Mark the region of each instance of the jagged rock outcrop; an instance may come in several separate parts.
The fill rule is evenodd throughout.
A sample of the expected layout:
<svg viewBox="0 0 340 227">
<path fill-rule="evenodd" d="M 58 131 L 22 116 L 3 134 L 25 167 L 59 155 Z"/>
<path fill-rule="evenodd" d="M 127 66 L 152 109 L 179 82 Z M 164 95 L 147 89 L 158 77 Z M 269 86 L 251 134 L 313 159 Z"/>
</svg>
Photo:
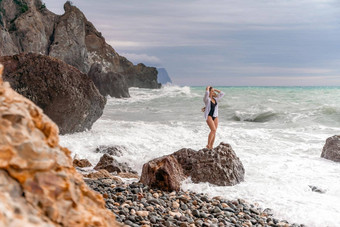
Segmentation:
<svg viewBox="0 0 340 227">
<path fill-rule="evenodd" d="M 124 86 L 120 89 L 126 94 L 126 85 L 119 79 L 107 79 L 108 75 L 117 78 L 117 74 L 124 76 L 128 87 L 158 88 L 161 86 L 157 82 L 157 70 L 153 67 L 146 67 L 144 64 L 134 65 L 124 57 L 119 55 L 105 40 L 101 33 L 96 30 L 92 23 L 88 21 L 83 13 L 76 7 L 71 5 L 69 1 L 64 4 L 65 13 L 59 16 L 46 9 L 40 0 L 2 0 L 0 3 L 0 40 L 7 45 L 0 45 L 0 55 L 11 55 L 23 52 L 30 52 L 39 53 L 56 57 L 77 68 L 82 72 L 87 74 L 94 63 L 98 64 L 102 66 L 100 78 L 105 80 L 101 84 L 110 81 L 115 89 L 120 86 L 114 84 L 117 82 Z M 120 97 L 128 97 L 122 95 L 120 91 Z"/>
<path fill-rule="evenodd" d="M 327 159 L 337 162 L 340 162 L 340 137 L 339 135 L 335 135 L 331 137 L 330 137 L 327 139 L 322 151 L 321 157 Z"/>
<path fill-rule="evenodd" d="M 153 188 L 156 188 L 167 191 L 179 191 L 181 182 L 183 180 L 187 177 L 183 172 L 183 170 L 181 166 L 173 155 L 169 155 L 154 159 L 143 165 L 143 167 L 140 181 L 145 184 Z"/>
<path fill-rule="evenodd" d="M 239 183 L 244 180 L 244 168 L 241 162 L 229 144 L 223 143 L 219 143 L 221 144 L 212 150 L 206 149 L 207 148 L 197 151 L 184 148 L 170 155 L 165 156 L 150 161 L 142 166 L 143 168 L 141 178 L 141 182 L 150 186 L 166 190 L 179 190 L 180 181 L 187 177 L 191 177 L 193 183 L 206 182 L 222 186 L 231 186 Z"/>
<path fill-rule="evenodd" d="M 108 155 L 120 157 L 124 154 L 123 153 L 127 152 L 127 148 L 124 146 L 115 145 L 113 146 L 100 146 L 95 149 L 94 152 L 99 153 L 106 154 L 110 154 Z"/>
<path fill-rule="evenodd" d="M 130 97 L 127 83 L 124 76 L 122 74 L 111 72 L 106 73 L 102 71 L 102 65 L 96 63 L 94 64 L 93 64 L 88 74 L 89 77 L 91 78 L 101 94 L 104 96 L 111 95 L 109 96 L 119 98 L 124 97 Z"/>
<path fill-rule="evenodd" d="M 115 173 L 113 172 L 119 173 L 123 172 L 124 173 L 133 173 L 135 174 L 138 173 L 130 168 L 127 163 L 123 162 L 124 163 L 120 163 L 114 158 L 110 155 L 106 154 L 104 154 L 100 159 L 96 166 L 93 168 L 96 170 L 104 169 L 111 173 Z"/>
<path fill-rule="evenodd" d="M 27 54 L 23 53 L 22 54 L 11 56 L 0 57 L 0 63 L 5 64 L 4 80 L 9 81 L 11 85 L 17 92 L 33 101 L 59 126 L 61 134 L 83 131 L 91 128 L 92 124 L 102 115 L 106 100 L 98 91 L 89 77 L 78 70 L 62 61 L 48 56 L 30 53 Z"/>
<path fill-rule="evenodd" d="M 17 54 L 23 52 L 33 52 L 48 55 L 49 48 L 53 34 L 55 24 L 57 21 L 59 16 L 46 9 L 40 0 L 1 0 L 0 5 L 1 12 L 0 13 L 0 37 L 6 37 L 1 40 L 3 45 L 0 45 L 0 54 L 1 56 Z"/>
<path fill-rule="evenodd" d="M 0 226 L 119 226 L 115 221 L 115 215 L 105 208 L 105 203 L 101 195 L 89 189 L 81 176 L 72 165 L 69 149 L 59 146 L 58 128 L 34 103 L 15 92 L 10 86 L 8 82 L 3 82 L 0 76 L 0 200 Z M 0 65 L 0 75 L 2 70 Z"/>
<path fill-rule="evenodd" d="M 79 159 L 75 158 L 77 159 L 73 159 L 73 166 L 76 167 L 82 168 L 86 167 L 90 167 L 93 165 L 86 159 Z"/>
</svg>

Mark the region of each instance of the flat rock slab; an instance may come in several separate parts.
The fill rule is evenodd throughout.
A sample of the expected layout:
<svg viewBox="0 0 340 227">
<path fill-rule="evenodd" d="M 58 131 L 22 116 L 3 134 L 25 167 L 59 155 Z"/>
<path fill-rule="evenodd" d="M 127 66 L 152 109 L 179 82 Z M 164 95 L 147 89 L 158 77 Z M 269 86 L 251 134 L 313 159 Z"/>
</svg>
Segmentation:
<svg viewBox="0 0 340 227">
<path fill-rule="evenodd" d="M 244 175 L 245 171 L 243 165 L 229 144 L 223 143 L 211 150 L 207 149 L 206 148 L 198 151 L 191 149 L 184 148 L 170 155 L 165 156 L 152 160 L 145 164 L 144 163 L 140 182 L 147 184 L 147 185 L 165 190 L 174 190 L 178 191 L 180 188 L 180 182 L 185 178 L 190 177 L 194 183 L 204 182 L 208 182 L 212 184 L 223 186 L 231 186 L 244 181 Z"/>
</svg>

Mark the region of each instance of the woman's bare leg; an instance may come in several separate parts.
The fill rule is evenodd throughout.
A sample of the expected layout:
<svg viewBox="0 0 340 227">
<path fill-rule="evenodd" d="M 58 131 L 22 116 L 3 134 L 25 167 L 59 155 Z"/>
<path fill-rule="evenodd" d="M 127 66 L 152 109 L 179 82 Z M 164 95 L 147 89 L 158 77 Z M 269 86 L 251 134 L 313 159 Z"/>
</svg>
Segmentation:
<svg viewBox="0 0 340 227">
<path fill-rule="evenodd" d="M 215 132 L 212 139 L 211 144 L 211 148 L 213 148 L 213 146 L 215 139 L 216 133 L 218 126 L 218 118 L 217 116 L 213 122 L 215 127 Z"/>
<path fill-rule="evenodd" d="M 213 141 L 214 136 L 215 138 L 216 129 L 214 121 L 213 121 L 211 116 L 208 116 L 207 123 L 211 131 L 210 132 L 208 138 L 208 143 L 207 148 L 212 149 Z"/>
</svg>

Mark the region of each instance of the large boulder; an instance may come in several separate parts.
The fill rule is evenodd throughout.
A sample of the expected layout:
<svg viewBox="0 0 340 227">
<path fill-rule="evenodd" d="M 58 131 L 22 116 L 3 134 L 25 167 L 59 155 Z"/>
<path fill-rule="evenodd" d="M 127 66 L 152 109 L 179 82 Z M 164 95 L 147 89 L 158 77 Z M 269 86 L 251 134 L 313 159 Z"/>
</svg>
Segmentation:
<svg viewBox="0 0 340 227">
<path fill-rule="evenodd" d="M 165 156 L 158 158 L 154 159 L 143 165 L 142 173 L 140 181 L 144 184 L 151 186 L 149 187 L 158 188 L 167 191 L 179 191 L 181 182 L 183 180 L 187 177 L 183 172 L 182 166 L 178 162 L 176 158 L 172 155 L 167 155 L 169 156 Z"/>
<path fill-rule="evenodd" d="M 327 139 L 322 151 L 321 157 L 327 159 L 337 162 L 340 162 L 340 135 L 335 135 L 331 137 L 330 137 Z"/>
<path fill-rule="evenodd" d="M 11 56 L 0 57 L 0 62 L 6 66 L 4 74 L 4 80 L 8 81 L 15 90 L 22 95 L 28 98 L 39 106 L 59 127 L 61 134 L 78 132 L 90 129 L 94 122 L 102 115 L 106 100 L 98 91 L 91 79 L 75 68 L 58 59 L 43 55 L 28 53 L 22 53 L 22 54 Z"/>
<path fill-rule="evenodd" d="M 118 73 L 110 72 L 105 73 L 102 69 L 102 65 L 96 63 L 92 65 L 88 75 L 91 78 L 101 94 L 104 96 L 111 95 L 109 96 L 119 98 L 126 97 L 130 97 L 127 83 L 124 76 L 123 75 Z"/>
<path fill-rule="evenodd" d="M 101 195 L 89 189 L 81 176 L 72 165 L 69 149 L 59 146 L 58 128 L 34 103 L 15 92 L 10 86 L 8 82 L 3 82 L 1 78 L 2 65 L 0 67 L 0 200 L 0 226 L 119 226 L 115 221 L 115 215 L 105 208 L 105 203 Z"/>
<path fill-rule="evenodd" d="M 194 183 L 204 182 L 208 182 L 212 184 L 223 186 L 231 186 L 244 181 L 244 175 L 245 171 L 241 162 L 229 144 L 223 143 L 219 143 L 221 144 L 212 150 L 206 149 L 207 148 L 197 151 L 184 148 L 170 155 L 164 156 L 150 161 L 142 166 L 143 168 L 141 178 L 141 182 L 148 185 L 166 190 L 170 189 L 173 190 L 179 190 L 180 181 L 183 180 L 182 172 L 185 177 L 190 177 Z M 165 181 L 159 179 L 166 179 Z"/>
<path fill-rule="evenodd" d="M 97 31 L 93 24 L 87 20 L 84 14 L 76 7 L 67 1 L 64 6 L 65 13 L 62 15 L 57 15 L 49 11 L 40 0 L 2 0 L 0 3 L 0 14 L 0 43 L 6 43 L 6 45 L 0 45 L 0 56 L 12 55 L 24 52 L 31 52 L 38 53 L 55 57 L 75 67 L 85 74 L 89 72 L 92 65 L 97 64 L 102 67 L 102 73 L 98 74 L 96 81 L 101 81 L 95 85 L 107 83 L 112 87 L 114 97 L 118 96 L 123 97 L 128 97 L 127 87 L 159 88 L 161 86 L 157 82 L 157 70 L 153 67 L 147 67 L 143 64 L 135 65 L 124 57 L 119 55 L 105 40 L 101 33 Z M 117 95 L 116 90 L 122 90 Z M 110 96 L 112 91 L 106 93 Z M 123 75 L 125 80 L 120 79 Z M 111 80 L 107 77 L 113 77 Z"/>
</svg>

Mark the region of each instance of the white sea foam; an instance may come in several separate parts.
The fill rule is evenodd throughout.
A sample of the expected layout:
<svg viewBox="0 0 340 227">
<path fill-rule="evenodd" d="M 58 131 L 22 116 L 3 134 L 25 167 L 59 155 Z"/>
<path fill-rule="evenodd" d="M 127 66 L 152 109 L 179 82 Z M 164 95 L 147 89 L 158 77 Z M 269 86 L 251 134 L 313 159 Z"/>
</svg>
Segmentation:
<svg viewBox="0 0 340 227">
<path fill-rule="evenodd" d="M 323 145 L 328 137 L 339 133 L 340 121 L 339 117 L 340 89 L 310 89 L 292 88 L 288 89 L 278 88 L 220 88 L 228 94 L 220 102 L 220 122 L 215 145 L 222 141 L 230 143 L 242 162 L 246 171 L 245 182 L 232 187 L 219 187 L 205 183 L 193 184 L 188 180 L 183 183 L 183 188 L 195 191 L 208 193 L 212 196 L 219 195 L 229 199 L 244 198 L 251 202 L 258 203 L 264 208 L 272 208 L 277 217 L 291 222 L 303 223 L 309 226 L 340 226 L 340 164 L 320 158 Z M 144 163 L 151 159 L 174 152 L 184 147 L 188 147 L 198 150 L 205 146 L 209 131 L 200 109 L 203 105 L 204 88 L 195 88 L 170 86 L 157 90 L 140 89 L 134 88 L 130 90 L 131 99 L 109 99 L 102 118 L 95 123 L 90 131 L 63 136 L 60 142 L 82 158 L 87 158 L 95 165 L 102 154 L 93 153 L 96 147 L 103 145 L 123 145 L 128 149 L 119 160 L 127 162 L 140 173 Z M 269 118 L 264 122 L 237 121 L 232 118 L 237 111 L 247 117 L 257 116 L 267 112 L 275 113 L 274 118 Z M 312 193 L 309 184 L 326 190 L 326 194 Z M 250 107 L 259 107 L 256 111 Z"/>
</svg>

